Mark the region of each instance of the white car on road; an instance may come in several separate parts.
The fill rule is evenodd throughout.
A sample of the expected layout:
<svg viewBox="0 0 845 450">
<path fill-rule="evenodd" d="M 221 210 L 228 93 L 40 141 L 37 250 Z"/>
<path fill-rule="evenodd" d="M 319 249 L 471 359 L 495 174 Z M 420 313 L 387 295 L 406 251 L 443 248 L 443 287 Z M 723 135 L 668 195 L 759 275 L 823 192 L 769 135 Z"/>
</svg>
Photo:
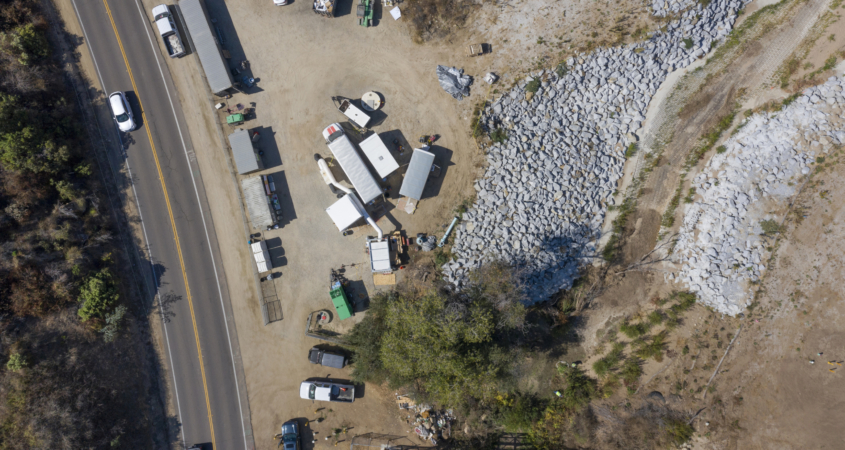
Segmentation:
<svg viewBox="0 0 845 450">
<path fill-rule="evenodd" d="M 124 92 L 118 91 L 109 95 L 109 104 L 119 128 L 122 132 L 128 132 L 134 130 L 136 126 L 131 108 Z"/>
</svg>

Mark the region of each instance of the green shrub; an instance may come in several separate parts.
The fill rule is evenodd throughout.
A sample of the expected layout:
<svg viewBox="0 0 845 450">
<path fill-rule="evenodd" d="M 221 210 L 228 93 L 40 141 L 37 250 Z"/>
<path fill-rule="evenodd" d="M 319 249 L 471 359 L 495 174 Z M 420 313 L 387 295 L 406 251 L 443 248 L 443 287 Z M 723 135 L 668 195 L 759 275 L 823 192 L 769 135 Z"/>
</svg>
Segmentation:
<svg viewBox="0 0 845 450">
<path fill-rule="evenodd" d="M 495 129 L 490 135 L 491 140 L 496 143 L 501 143 L 505 142 L 508 138 L 507 132 L 504 129 L 500 128 Z"/>
<path fill-rule="evenodd" d="M 693 42 L 691 38 L 684 38 L 683 41 L 684 44 L 686 49 L 690 50 L 693 46 Z"/>
<path fill-rule="evenodd" d="M 638 150 L 638 144 L 634 142 L 630 143 L 626 150 L 625 155 L 626 159 L 630 158 L 634 156 Z"/>
<path fill-rule="evenodd" d="M 103 318 L 109 310 L 117 301 L 119 297 L 112 275 L 108 269 L 102 269 L 101 271 L 91 276 L 84 281 L 80 290 L 78 301 L 82 304 L 77 313 L 83 322 L 95 317 Z"/>
<path fill-rule="evenodd" d="M 722 154 L 726 152 L 727 149 L 725 145 L 721 145 L 717 147 L 716 151 L 718 154 Z"/>
<path fill-rule="evenodd" d="M 528 92 L 535 93 L 539 90 L 540 86 L 540 81 L 536 79 L 532 79 L 526 86 L 525 90 Z"/>
<path fill-rule="evenodd" d="M 568 70 L 568 68 L 565 62 L 561 62 L 556 68 L 555 71 L 556 75 L 560 78 L 562 78 L 567 74 Z"/>
<path fill-rule="evenodd" d="M 666 431 L 672 438 L 676 445 L 680 445 L 689 441 L 692 437 L 694 433 L 694 428 L 689 424 L 681 420 L 671 419 L 666 423 Z"/>
<path fill-rule="evenodd" d="M 642 364 L 642 360 L 633 356 L 627 359 L 620 369 L 619 374 L 627 385 L 635 385 L 643 373 Z"/>
<path fill-rule="evenodd" d="M 648 320 L 651 325 L 655 326 L 659 325 L 663 322 L 664 318 L 663 314 L 658 310 L 655 310 L 648 315 Z"/>
<path fill-rule="evenodd" d="M 650 327 L 647 323 L 638 323 L 633 325 L 626 321 L 620 325 L 620 331 L 624 334 L 631 339 L 636 339 L 644 335 L 648 332 Z"/>
<path fill-rule="evenodd" d="M 666 345 L 666 340 L 667 334 L 665 331 L 655 336 L 649 341 L 641 341 L 638 349 L 636 353 L 638 357 L 645 359 L 652 358 L 659 363 L 663 358 L 663 351 Z"/>
<path fill-rule="evenodd" d="M 768 219 L 766 220 L 760 221 L 760 225 L 762 229 L 764 234 L 769 235 L 774 235 L 780 233 L 782 230 L 782 228 L 778 222 L 772 219 Z"/>
<path fill-rule="evenodd" d="M 55 180 L 51 180 L 51 183 L 58 193 L 61 199 L 67 201 L 73 201 L 80 195 L 70 182 L 63 180 L 56 182 Z"/>
<path fill-rule="evenodd" d="M 106 324 L 100 331 L 104 336 L 104 341 L 108 343 L 112 342 L 116 339 L 117 335 L 120 330 L 120 326 L 127 309 L 124 305 L 120 305 L 115 308 L 113 312 L 105 314 L 105 320 Z"/>
<path fill-rule="evenodd" d="M 28 366 L 28 362 L 24 356 L 19 353 L 15 352 L 10 355 L 9 359 L 6 364 L 7 370 L 16 372 L 22 370 Z"/>
<path fill-rule="evenodd" d="M 540 398 L 533 394 L 522 394 L 517 392 L 513 398 L 506 396 L 499 401 L 496 408 L 494 419 L 499 423 L 504 426 L 506 431 L 514 433 L 523 432 L 527 432 L 536 421 L 539 420 L 549 401 Z"/>
</svg>

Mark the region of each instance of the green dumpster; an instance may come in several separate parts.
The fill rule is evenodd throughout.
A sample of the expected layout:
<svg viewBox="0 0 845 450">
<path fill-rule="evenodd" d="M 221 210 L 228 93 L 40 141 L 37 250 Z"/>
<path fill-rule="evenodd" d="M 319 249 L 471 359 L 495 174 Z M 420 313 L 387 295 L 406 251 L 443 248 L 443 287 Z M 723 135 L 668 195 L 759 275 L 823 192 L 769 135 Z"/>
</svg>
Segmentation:
<svg viewBox="0 0 845 450">
<path fill-rule="evenodd" d="M 226 120 L 228 125 L 233 126 L 240 125 L 244 123 L 244 116 L 241 112 L 236 114 L 232 114 L 228 116 L 227 116 Z"/>
<path fill-rule="evenodd" d="M 333 283 L 330 293 L 331 298 L 340 320 L 346 319 L 352 316 L 353 314 L 352 308 L 349 302 L 345 292 L 341 284 L 339 283 Z"/>
</svg>

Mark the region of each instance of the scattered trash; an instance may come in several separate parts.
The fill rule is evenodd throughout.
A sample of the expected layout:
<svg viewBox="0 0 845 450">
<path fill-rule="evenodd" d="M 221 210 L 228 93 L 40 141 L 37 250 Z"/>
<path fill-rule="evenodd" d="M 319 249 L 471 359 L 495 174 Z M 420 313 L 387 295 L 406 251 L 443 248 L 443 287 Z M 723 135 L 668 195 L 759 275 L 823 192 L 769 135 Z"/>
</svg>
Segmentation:
<svg viewBox="0 0 845 450">
<path fill-rule="evenodd" d="M 498 80 L 498 76 L 493 73 L 494 72 L 489 72 L 483 78 L 487 83 L 492 85 L 494 83 Z"/>
<path fill-rule="evenodd" d="M 396 394 L 396 400 L 400 409 L 412 411 L 415 413 L 407 416 L 406 422 L 414 426 L 414 433 L 424 440 L 430 440 L 434 444 L 443 439 L 448 439 L 451 435 L 451 427 L 455 420 L 453 409 L 443 410 L 438 410 L 434 409 L 429 405 L 419 405 L 409 396 Z"/>
<path fill-rule="evenodd" d="M 423 233 L 418 234 L 416 239 L 416 243 L 422 251 L 430 251 L 434 250 L 437 241 L 435 236 L 431 235 L 432 236 L 427 236 Z"/>
<path fill-rule="evenodd" d="M 453 67 L 449 68 L 438 64 L 436 71 L 439 82 L 442 88 L 456 99 L 461 100 L 464 96 L 469 96 L 470 92 L 469 86 L 472 84 L 472 77 L 463 74 L 463 70 Z"/>
</svg>

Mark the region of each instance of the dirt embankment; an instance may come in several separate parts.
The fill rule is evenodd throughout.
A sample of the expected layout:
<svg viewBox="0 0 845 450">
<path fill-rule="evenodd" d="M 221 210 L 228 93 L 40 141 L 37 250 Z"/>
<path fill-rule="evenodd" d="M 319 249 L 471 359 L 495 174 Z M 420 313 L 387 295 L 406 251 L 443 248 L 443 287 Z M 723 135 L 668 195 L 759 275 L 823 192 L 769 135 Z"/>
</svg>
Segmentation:
<svg viewBox="0 0 845 450">
<path fill-rule="evenodd" d="M 841 244 L 833 241 L 840 227 L 842 211 L 834 204 L 845 186 L 837 181 L 841 171 L 841 150 L 835 150 L 799 197 L 754 305 L 742 319 L 725 317 L 699 306 L 694 308 L 667 337 L 666 360 L 646 362 L 639 393 L 626 399 L 615 396 L 607 400 L 608 406 L 645 401 L 645 394 L 657 390 L 667 397 L 667 405 L 699 414 L 695 420 L 695 448 L 834 448 L 842 438 L 842 414 L 835 411 L 844 399 L 831 388 L 841 374 L 842 355 L 837 352 L 843 338 L 839 331 L 841 282 L 834 274 L 841 263 Z M 645 317 L 660 306 L 653 301 L 682 286 L 665 283 L 661 258 L 651 253 L 659 236 L 670 242 L 673 230 L 681 222 L 688 186 L 681 177 L 692 149 L 700 148 L 705 136 L 717 129 L 719 120 L 734 113 L 743 120 L 746 112 L 776 109 L 792 92 L 835 74 L 832 69 L 841 59 L 841 2 L 811 1 L 804 2 L 788 1 L 756 17 L 749 13 L 743 20 L 755 20 L 731 54 L 715 52 L 717 59 L 689 72 L 666 98 L 660 123 L 653 124 L 655 135 L 644 138 L 660 156 L 640 189 L 637 207 L 627 222 L 621 267 L 608 272 L 619 273 L 646 258 L 647 264 L 609 279 L 609 284 L 591 304 L 583 336 L 588 354 L 601 347 L 607 329 L 627 317 Z M 689 166 L 688 181 L 739 121 L 721 131 L 699 163 Z M 677 192 L 681 192 L 674 228 L 660 225 Z"/>
</svg>

